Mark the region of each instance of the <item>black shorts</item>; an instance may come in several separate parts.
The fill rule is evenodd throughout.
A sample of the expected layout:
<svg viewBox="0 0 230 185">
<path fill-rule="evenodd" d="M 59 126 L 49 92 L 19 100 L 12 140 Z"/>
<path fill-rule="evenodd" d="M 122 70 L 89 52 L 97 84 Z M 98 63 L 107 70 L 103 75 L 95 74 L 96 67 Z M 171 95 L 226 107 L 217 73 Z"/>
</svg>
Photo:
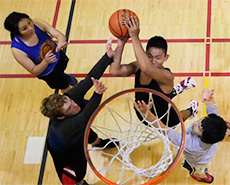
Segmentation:
<svg viewBox="0 0 230 185">
<path fill-rule="evenodd" d="M 67 66 L 69 59 L 61 49 L 60 53 L 60 57 L 57 64 L 52 72 L 47 75 L 39 77 L 37 78 L 44 80 L 48 85 L 51 89 L 66 89 L 69 85 L 68 77 L 66 76 L 64 72 Z"/>
<path fill-rule="evenodd" d="M 68 166 L 75 172 L 76 176 L 76 177 L 71 176 L 69 177 L 77 182 L 79 182 L 84 179 L 86 173 L 87 167 L 87 161 L 85 157 L 84 148 L 78 149 L 76 152 L 75 150 L 71 151 L 68 153 L 63 153 L 63 154 L 55 152 L 50 146 L 48 142 L 47 143 L 48 149 L 52 157 L 57 174 L 61 182 L 62 182 L 63 175 L 64 171 L 64 168 Z"/>
<path fill-rule="evenodd" d="M 63 178 L 63 173 L 73 180 L 77 182 L 79 182 L 84 179 L 87 169 L 87 161 L 85 156 L 83 144 L 81 145 L 83 146 L 78 146 L 74 147 L 68 151 L 61 152 L 57 152 L 51 147 L 52 145 L 52 140 L 50 143 L 49 136 L 46 142 L 47 143 L 47 147 L 52 157 L 56 171 L 61 182 L 62 182 Z M 97 138 L 98 137 L 96 133 L 92 130 L 90 130 L 89 139 L 88 138 L 88 143 L 93 143 Z M 68 166 L 69 167 L 75 172 L 76 176 L 76 177 L 66 174 L 64 168 Z"/>
</svg>

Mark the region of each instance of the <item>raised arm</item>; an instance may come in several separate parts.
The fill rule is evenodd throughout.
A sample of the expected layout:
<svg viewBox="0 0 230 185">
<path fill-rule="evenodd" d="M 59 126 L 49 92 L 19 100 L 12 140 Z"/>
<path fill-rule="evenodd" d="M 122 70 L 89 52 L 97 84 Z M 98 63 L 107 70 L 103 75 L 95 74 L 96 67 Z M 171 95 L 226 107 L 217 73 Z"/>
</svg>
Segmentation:
<svg viewBox="0 0 230 185">
<path fill-rule="evenodd" d="M 123 76 L 121 77 L 129 76 L 135 73 L 138 68 L 137 62 L 133 62 L 128 64 L 121 64 L 122 55 L 124 48 L 126 41 L 127 43 L 128 38 L 123 39 L 125 40 L 118 39 L 117 48 L 116 46 L 115 52 L 114 61 L 110 66 L 110 70 L 109 68 L 110 74 L 112 74 L 114 76 Z M 112 41 L 110 45 L 108 45 L 111 49 L 112 43 Z"/>
<path fill-rule="evenodd" d="M 90 71 L 84 80 L 81 81 L 66 93 L 66 94 L 74 100 L 76 100 L 80 98 L 83 98 L 87 91 L 92 87 L 93 83 L 91 79 L 91 77 L 95 78 L 96 79 L 100 79 L 100 77 L 101 77 L 108 66 L 109 65 L 113 62 L 114 52 L 108 49 L 108 46 L 107 48 L 107 52 L 95 65 Z"/>
<path fill-rule="evenodd" d="M 94 85 L 95 89 L 94 93 L 86 106 L 81 113 L 80 112 L 77 116 L 73 117 L 73 119 L 70 126 L 73 133 L 77 130 L 79 130 L 79 127 L 85 129 L 90 118 L 93 113 L 99 105 L 103 94 L 107 89 L 107 87 L 105 87 L 103 83 L 98 81 L 97 79 L 91 78 L 92 81 Z"/>
<path fill-rule="evenodd" d="M 204 102 L 206 106 L 206 112 L 208 115 L 211 114 L 215 114 L 219 116 L 220 116 L 220 114 L 218 110 L 218 108 L 216 104 L 213 95 L 214 97 L 214 90 L 212 89 L 207 88 L 203 90 L 202 93 L 202 97 L 201 95 L 202 102 Z"/>
<path fill-rule="evenodd" d="M 164 89 L 168 92 L 165 93 L 171 92 L 173 87 L 173 83 L 174 77 L 172 73 L 170 71 L 166 70 L 162 67 L 157 67 L 156 64 L 153 64 L 150 59 L 150 57 L 154 57 L 152 56 L 148 56 L 144 50 L 142 46 L 141 42 L 139 38 L 139 33 L 140 31 L 139 26 L 139 22 L 135 16 L 135 18 L 131 17 L 131 19 L 129 21 L 125 22 L 127 28 L 129 32 L 130 37 L 131 37 L 134 50 L 137 61 L 140 68 L 142 72 L 143 72 L 149 76 L 153 79 L 157 81 L 160 86 L 166 86 L 171 88 L 167 89 L 168 88 Z M 168 57 L 169 56 L 165 56 L 164 61 L 166 61 Z M 156 57 L 160 57 L 158 56 L 153 56 Z"/>
<path fill-rule="evenodd" d="M 158 122 L 155 122 L 154 121 L 157 119 L 155 115 L 153 115 L 153 114 L 150 110 L 152 106 L 152 104 L 151 102 L 148 106 L 142 99 L 142 101 L 138 101 L 134 103 L 134 107 L 142 113 L 145 118 L 146 116 L 146 120 L 150 122 L 153 122 L 155 123 L 152 124 L 152 125 L 157 128 L 159 127 L 164 128 L 169 128 L 166 126 L 159 120 L 159 125 Z M 165 134 L 165 131 L 162 132 Z"/>
<path fill-rule="evenodd" d="M 52 36 L 56 38 L 58 42 L 57 44 L 56 51 L 57 52 L 61 49 L 66 47 L 68 43 L 67 44 L 65 35 L 58 30 L 53 27 L 46 22 L 42 20 L 38 19 L 35 19 L 34 22 L 39 28 L 48 33 Z"/>
<path fill-rule="evenodd" d="M 202 102 L 203 102 L 207 105 L 215 104 L 215 101 L 213 96 L 214 94 L 214 90 L 213 89 L 205 88 L 202 93 L 202 97 L 201 95 Z"/>
</svg>

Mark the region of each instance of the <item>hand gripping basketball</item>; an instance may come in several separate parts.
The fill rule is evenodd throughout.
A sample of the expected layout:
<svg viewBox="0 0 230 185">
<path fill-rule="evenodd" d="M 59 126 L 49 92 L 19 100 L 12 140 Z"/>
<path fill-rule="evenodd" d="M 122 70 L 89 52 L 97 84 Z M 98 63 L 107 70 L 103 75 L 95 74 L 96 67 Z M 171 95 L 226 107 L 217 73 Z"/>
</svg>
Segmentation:
<svg viewBox="0 0 230 185">
<path fill-rule="evenodd" d="M 111 33 L 116 37 L 122 40 L 122 39 L 130 37 L 127 29 L 125 25 L 125 21 L 130 19 L 131 16 L 134 17 L 136 16 L 139 22 L 139 20 L 137 16 L 132 10 L 125 9 L 122 9 L 118 10 L 112 14 L 109 20 L 109 28 Z"/>
</svg>

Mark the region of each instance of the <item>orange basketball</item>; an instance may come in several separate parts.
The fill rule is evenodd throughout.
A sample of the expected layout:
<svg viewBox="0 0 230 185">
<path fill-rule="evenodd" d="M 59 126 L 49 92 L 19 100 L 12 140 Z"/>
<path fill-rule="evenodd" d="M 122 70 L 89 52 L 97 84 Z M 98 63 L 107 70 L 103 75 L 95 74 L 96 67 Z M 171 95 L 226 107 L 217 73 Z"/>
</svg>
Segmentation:
<svg viewBox="0 0 230 185">
<path fill-rule="evenodd" d="M 109 20 L 109 28 L 112 34 L 116 37 L 122 39 L 126 37 L 129 37 L 129 34 L 127 29 L 124 23 L 124 21 L 130 18 L 130 16 L 135 17 L 133 16 L 137 16 L 133 11 L 126 9 L 121 9 L 119 10 L 118 10 L 112 14 Z"/>
</svg>

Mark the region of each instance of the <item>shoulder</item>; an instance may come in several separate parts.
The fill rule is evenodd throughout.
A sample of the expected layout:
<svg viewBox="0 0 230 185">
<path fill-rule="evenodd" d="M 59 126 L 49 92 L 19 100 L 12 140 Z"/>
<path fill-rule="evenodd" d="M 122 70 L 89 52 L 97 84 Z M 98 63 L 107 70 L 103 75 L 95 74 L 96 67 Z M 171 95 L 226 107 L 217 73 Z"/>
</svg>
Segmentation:
<svg viewBox="0 0 230 185">
<path fill-rule="evenodd" d="M 196 136 L 191 133 L 186 133 L 186 134 L 185 138 L 186 136 L 185 147 L 185 151 L 190 152 L 199 150 L 201 147 L 202 146 L 200 146 L 202 142 L 200 138 Z"/>
<path fill-rule="evenodd" d="M 15 36 L 12 41 L 11 44 L 11 48 L 18 47 L 22 46 L 21 45 L 20 41 L 21 42 L 22 42 L 18 36 Z"/>
<path fill-rule="evenodd" d="M 20 47 L 15 48 L 17 47 L 11 47 L 12 54 L 16 57 L 17 56 L 27 56 L 27 54 L 23 51 L 22 51 Z"/>
<path fill-rule="evenodd" d="M 162 72 L 164 71 L 165 76 L 167 80 L 168 81 L 173 83 L 174 79 L 174 75 L 169 68 L 162 68 L 163 71 Z"/>
<path fill-rule="evenodd" d="M 42 24 L 46 23 L 44 20 L 40 19 L 33 19 L 34 24 Z"/>
<path fill-rule="evenodd" d="M 48 27 L 50 26 L 48 23 L 43 20 L 39 19 L 34 19 L 33 21 L 36 26 L 42 30 L 45 31 L 47 28 Z"/>
<path fill-rule="evenodd" d="M 77 94 L 77 90 L 78 92 L 77 88 L 78 90 L 77 85 L 76 85 L 71 88 L 71 89 L 64 93 L 64 95 L 75 101 L 77 100 L 75 99 L 79 96 L 74 95 Z"/>
</svg>

